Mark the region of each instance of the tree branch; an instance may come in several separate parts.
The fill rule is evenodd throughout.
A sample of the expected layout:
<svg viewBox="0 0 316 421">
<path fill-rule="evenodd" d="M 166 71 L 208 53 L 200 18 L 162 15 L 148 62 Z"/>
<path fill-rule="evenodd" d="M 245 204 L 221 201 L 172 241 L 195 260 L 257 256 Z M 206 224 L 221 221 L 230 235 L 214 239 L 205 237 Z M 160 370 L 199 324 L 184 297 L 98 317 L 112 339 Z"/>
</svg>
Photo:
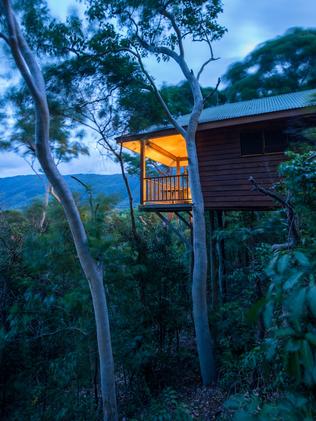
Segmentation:
<svg viewBox="0 0 316 421">
<path fill-rule="evenodd" d="M 219 56 L 218 58 L 214 58 L 212 57 L 210 58 L 204 62 L 197 74 L 197 79 L 199 80 L 201 75 L 203 72 L 205 68 L 209 63 L 214 61 L 219 60 Z"/>
<path fill-rule="evenodd" d="M 271 197 L 272 198 L 282 205 L 283 207 L 287 208 L 292 207 L 288 201 L 275 193 L 261 186 L 260 187 L 252 175 L 250 178 L 249 176 L 249 181 L 253 187 L 252 190 L 253 191 L 258 191 L 262 193 L 267 196 Z"/>
<path fill-rule="evenodd" d="M 130 13 L 128 13 L 129 19 L 131 21 L 135 28 L 135 36 L 140 45 L 145 49 L 153 53 L 158 53 L 166 55 L 172 58 L 177 61 L 178 61 L 179 57 L 175 52 L 167 47 L 162 46 L 160 47 L 154 45 L 149 43 L 143 38 L 139 35 L 139 27 L 137 23 Z"/>
<path fill-rule="evenodd" d="M 218 88 L 221 82 L 221 80 L 219 77 L 216 85 L 216 86 L 203 100 L 204 103 L 215 94 L 218 90 Z"/>
<path fill-rule="evenodd" d="M 183 242 L 189 252 L 193 251 L 192 250 L 192 246 L 190 242 L 190 241 L 187 240 L 180 230 L 176 229 L 171 223 L 168 219 L 159 212 L 156 212 L 157 216 L 162 220 L 165 226 L 169 228 L 172 232 L 177 235 L 179 239 Z"/>
<path fill-rule="evenodd" d="M 253 187 L 252 190 L 261 192 L 263 194 L 272 198 L 283 206 L 287 210 L 288 226 L 288 237 L 289 237 L 287 242 L 282 244 L 274 244 L 272 247 L 273 251 L 279 251 L 283 250 L 290 249 L 296 246 L 299 241 L 299 235 L 298 230 L 296 224 L 296 218 L 293 206 L 288 199 L 285 199 L 273 192 L 259 185 L 253 177 L 250 177 L 249 180 Z"/>
<path fill-rule="evenodd" d="M 2 0 L 3 6 L 5 12 L 9 35 L 9 45 L 16 63 L 26 83 L 32 94 L 36 99 L 40 98 L 40 93 L 38 90 L 32 74 L 24 57 L 20 49 L 17 33 L 17 24 L 10 4 L 9 0 Z"/>
<path fill-rule="evenodd" d="M 169 19 L 175 32 L 177 36 L 180 53 L 180 56 L 183 57 L 185 57 L 184 56 L 183 37 L 182 36 L 181 31 L 174 18 L 166 9 L 167 8 L 162 8 L 164 9 L 161 9 L 160 13 L 168 19 Z"/>
<path fill-rule="evenodd" d="M 31 73 L 37 84 L 40 88 L 40 90 L 44 90 L 46 89 L 44 80 L 43 75 L 38 65 L 36 60 L 34 58 L 33 54 L 30 49 L 24 37 L 21 32 L 20 26 L 18 24 L 15 16 L 13 14 L 13 18 L 16 30 L 17 38 L 21 52 L 29 68 Z"/>
<path fill-rule="evenodd" d="M 88 333 L 79 328 L 75 327 L 66 327 L 64 328 L 58 329 L 54 331 L 41 334 L 40 334 L 33 338 L 34 340 L 39 339 L 43 337 L 51 336 L 67 331 L 76 331 L 80 333 L 85 336 L 89 335 L 88 334 Z"/>
<path fill-rule="evenodd" d="M 136 34 L 137 39 L 142 47 L 148 51 L 157 54 L 161 54 L 169 56 L 169 57 L 174 59 L 175 61 L 179 63 L 180 56 L 175 52 L 169 48 L 164 46 L 156 46 L 147 42 L 142 38 L 138 35 Z"/>
<path fill-rule="evenodd" d="M 130 53 L 136 57 L 138 61 L 142 71 L 144 73 L 148 80 L 156 96 L 160 103 L 160 104 L 166 113 L 169 121 L 182 136 L 184 137 L 186 136 L 186 132 L 185 130 L 177 121 L 172 115 L 166 103 L 160 93 L 153 79 L 146 69 L 139 53 L 132 50 L 128 50 Z"/>
<path fill-rule="evenodd" d="M 1 32 L 0 33 L 0 39 L 3 39 L 10 47 L 10 42 L 8 37 L 4 34 Z"/>
</svg>

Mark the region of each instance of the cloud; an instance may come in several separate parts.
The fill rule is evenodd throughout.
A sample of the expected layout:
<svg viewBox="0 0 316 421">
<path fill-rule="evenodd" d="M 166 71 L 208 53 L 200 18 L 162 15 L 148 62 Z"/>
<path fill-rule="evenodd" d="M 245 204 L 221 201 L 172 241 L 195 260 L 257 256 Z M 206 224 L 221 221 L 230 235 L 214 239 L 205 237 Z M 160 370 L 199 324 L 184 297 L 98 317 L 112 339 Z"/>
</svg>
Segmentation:
<svg viewBox="0 0 316 421">
<path fill-rule="evenodd" d="M 0 155 L 0 177 L 7 177 L 17 175 L 24 175 L 32 173 L 30 167 L 23 158 L 12 152 L 2 152 Z"/>
</svg>

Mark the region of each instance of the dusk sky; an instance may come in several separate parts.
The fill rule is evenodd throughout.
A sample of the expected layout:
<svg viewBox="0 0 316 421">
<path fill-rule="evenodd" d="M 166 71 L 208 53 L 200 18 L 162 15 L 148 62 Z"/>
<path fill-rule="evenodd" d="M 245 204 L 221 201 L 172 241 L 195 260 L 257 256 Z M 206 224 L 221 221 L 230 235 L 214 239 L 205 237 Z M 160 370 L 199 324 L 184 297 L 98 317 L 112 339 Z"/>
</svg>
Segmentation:
<svg viewBox="0 0 316 421">
<path fill-rule="evenodd" d="M 228 32 L 221 41 L 214 45 L 214 52 L 220 59 L 208 67 L 201 81 L 203 85 L 213 86 L 230 64 L 242 58 L 258 44 L 282 34 L 289 28 L 294 26 L 311 27 L 316 26 L 316 9 L 315 0 L 307 0 L 303 2 L 296 0 L 276 0 L 272 1 L 256 0 L 249 1 L 243 0 L 227 0 L 224 4 L 224 12 L 219 21 L 227 27 Z M 90 141 L 90 157 L 81 158 L 59 167 L 64 174 L 75 173 L 92 173 L 107 174 L 118 172 L 117 168 L 111 161 L 101 158 L 92 141 Z M 0 177 L 3 177 L 33 173 L 30 167 L 23 159 L 12 153 L 1 153 L 0 158 Z M 172 84 L 177 83 L 183 79 L 176 65 L 157 63 L 153 60 L 149 60 L 146 65 L 159 84 L 166 82 Z M 187 44 L 187 57 L 191 67 L 196 70 L 207 57 L 207 50 L 200 46 Z M 61 18 L 65 17 L 68 9 L 75 3 L 71 0 L 48 0 L 53 14 Z"/>
</svg>

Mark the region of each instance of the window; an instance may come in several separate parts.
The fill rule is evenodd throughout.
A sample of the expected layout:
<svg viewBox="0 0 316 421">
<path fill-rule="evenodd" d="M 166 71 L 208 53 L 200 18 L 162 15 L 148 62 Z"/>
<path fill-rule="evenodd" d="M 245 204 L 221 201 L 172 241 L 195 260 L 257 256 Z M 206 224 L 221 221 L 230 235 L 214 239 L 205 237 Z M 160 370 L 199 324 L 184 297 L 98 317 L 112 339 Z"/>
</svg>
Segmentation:
<svg viewBox="0 0 316 421">
<path fill-rule="evenodd" d="M 255 132 L 248 132 L 242 133 L 240 134 L 241 152 L 242 155 L 250 155 L 263 154 L 264 150 L 263 133 L 262 131 L 257 131 Z"/>
<path fill-rule="evenodd" d="M 265 144 L 265 153 L 270 153 L 283 152 L 285 149 L 287 145 L 287 135 L 283 132 L 280 130 L 265 130 L 264 132 Z"/>
<path fill-rule="evenodd" d="M 283 152 L 287 145 L 287 136 L 282 130 L 278 129 L 273 129 L 269 130 L 261 130 L 250 132 L 245 132 L 240 134 L 240 138 L 241 154 L 243 156 L 258 155 Z"/>
</svg>

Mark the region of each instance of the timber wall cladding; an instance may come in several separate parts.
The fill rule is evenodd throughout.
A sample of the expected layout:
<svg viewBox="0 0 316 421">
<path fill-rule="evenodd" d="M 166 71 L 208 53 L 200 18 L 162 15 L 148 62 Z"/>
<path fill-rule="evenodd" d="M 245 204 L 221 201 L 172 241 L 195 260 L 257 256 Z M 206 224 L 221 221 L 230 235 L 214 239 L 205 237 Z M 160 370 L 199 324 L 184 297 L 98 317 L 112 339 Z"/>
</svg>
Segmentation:
<svg viewBox="0 0 316 421">
<path fill-rule="evenodd" d="M 209 209 L 229 209 L 233 210 L 260 209 L 272 209 L 275 205 L 273 200 L 260 193 L 252 191 L 249 179 L 250 175 L 254 177 L 258 183 L 265 187 L 270 187 L 278 180 L 277 171 L 279 165 L 284 159 L 284 153 L 277 153 L 253 156 L 241 156 L 240 139 L 240 132 L 247 130 L 252 131 L 261 130 L 265 128 L 282 128 L 283 124 L 273 124 L 267 122 L 263 124 L 237 126 L 223 129 L 219 129 L 207 130 L 198 132 L 197 139 L 197 145 L 201 182 L 205 203 L 205 207 Z"/>
</svg>

